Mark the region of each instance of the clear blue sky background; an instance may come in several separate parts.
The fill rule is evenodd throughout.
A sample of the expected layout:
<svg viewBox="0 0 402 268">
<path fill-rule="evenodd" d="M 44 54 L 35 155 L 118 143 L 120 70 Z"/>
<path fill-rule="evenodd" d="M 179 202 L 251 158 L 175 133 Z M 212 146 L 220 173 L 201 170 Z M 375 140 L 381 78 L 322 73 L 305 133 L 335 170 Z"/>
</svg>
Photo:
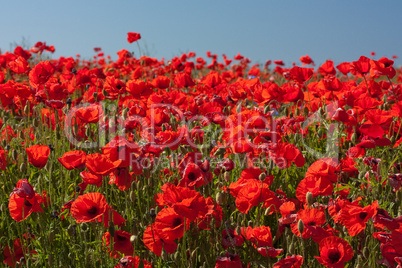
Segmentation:
<svg viewBox="0 0 402 268">
<path fill-rule="evenodd" d="M 248 0 L 225 0 L 139 1 L 110 1 L 96 0 L 44 1 L 40 0 L 18 1 L 4 1 L 0 10 L 0 47 L 2 51 L 9 50 L 12 43 L 21 43 L 24 37 L 31 46 L 38 41 L 45 41 L 56 48 L 53 58 L 61 56 L 75 56 L 78 52 L 83 57 L 88 58 L 94 55 L 93 47 L 101 47 L 105 53 L 115 59 L 117 51 L 124 49 L 138 53 L 137 44 L 127 44 L 127 32 L 138 32 L 143 36 L 139 43 L 143 49 L 148 48 L 149 56 L 168 59 L 184 52 L 194 51 L 199 56 L 205 56 L 207 50 L 219 55 L 218 60 L 222 60 L 222 52 L 231 58 L 239 52 L 254 62 L 263 63 L 267 60 L 283 60 L 289 68 L 292 62 L 296 62 L 300 65 L 299 58 L 307 54 L 319 65 L 331 58 L 335 63 L 357 60 L 361 55 L 370 56 L 371 51 L 377 52 L 375 58 L 398 56 L 395 65 L 402 65 L 401 0 L 376 1 L 372 0 L 339 0 L 335 1 L 323 0 L 280 0 L 276 1 Z"/>
</svg>

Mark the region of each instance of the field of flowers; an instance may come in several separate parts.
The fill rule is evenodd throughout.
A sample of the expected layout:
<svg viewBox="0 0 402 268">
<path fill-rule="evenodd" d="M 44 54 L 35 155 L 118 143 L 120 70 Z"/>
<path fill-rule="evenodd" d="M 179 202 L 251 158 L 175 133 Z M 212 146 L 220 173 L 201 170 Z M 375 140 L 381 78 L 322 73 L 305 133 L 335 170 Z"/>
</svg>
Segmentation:
<svg viewBox="0 0 402 268">
<path fill-rule="evenodd" d="M 392 59 L 362 56 L 354 61 L 336 65 L 330 59 L 317 68 L 309 55 L 301 57 L 299 62 L 287 68 L 282 61 L 267 61 L 263 67 L 238 54 L 232 59 L 223 54 L 221 60 L 209 51 L 204 59 L 191 52 L 165 61 L 141 55 L 139 33 L 128 33 L 127 40 L 136 52 L 120 50 L 116 61 L 106 57 L 100 48 L 94 48 L 95 56 L 89 60 L 74 57 L 46 58 L 55 48 L 39 42 L 29 49 L 18 46 L 13 52 L 0 52 L 0 216 L 0 262 L 11 267 L 273 267 L 402 267 L 402 131 L 402 69 L 394 66 Z"/>
</svg>

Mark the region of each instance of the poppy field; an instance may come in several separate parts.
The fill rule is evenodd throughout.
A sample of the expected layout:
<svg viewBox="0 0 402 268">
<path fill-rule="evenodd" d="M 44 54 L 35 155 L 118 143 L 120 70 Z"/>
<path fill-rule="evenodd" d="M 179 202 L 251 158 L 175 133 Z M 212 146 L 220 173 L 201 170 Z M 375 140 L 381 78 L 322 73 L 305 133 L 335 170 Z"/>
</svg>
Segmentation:
<svg viewBox="0 0 402 268">
<path fill-rule="evenodd" d="M 0 187 L 0 261 L 7 267 L 229 267 L 272 267 L 276 268 L 305 267 L 402 267 L 402 68 L 393 65 L 396 56 L 376 58 L 375 53 L 335 65 L 332 59 L 318 65 L 306 54 L 291 66 L 286 66 L 280 59 L 257 65 L 239 53 L 232 58 L 208 52 L 204 58 L 191 51 L 170 59 L 155 59 L 142 54 L 140 33 L 127 33 L 127 40 L 133 51 L 120 50 L 116 61 L 104 55 L 101 48 L 94 48 L 94 58 L 62 57 L 55 59 L 49 57 L 57 48 L 40 41 L 30 48 L 16 47 L 12 52 L 0 52 Z"/>
</svg>

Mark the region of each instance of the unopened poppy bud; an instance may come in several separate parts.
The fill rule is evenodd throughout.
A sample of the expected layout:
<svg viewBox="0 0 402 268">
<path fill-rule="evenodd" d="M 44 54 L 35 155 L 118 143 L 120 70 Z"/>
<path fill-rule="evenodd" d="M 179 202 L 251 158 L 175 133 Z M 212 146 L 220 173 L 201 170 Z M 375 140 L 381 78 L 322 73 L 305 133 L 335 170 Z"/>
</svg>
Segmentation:
<svg viewBox="0 0 402 268">
<path fill-rule="evenodd" d="M 306 197 L 307 206 L 310 207 L 311 207 L 311 206 L 313 203 L 313 194 L 311 192 L 307 192 Z"/>
<path fill-rule="evenodd" d="M 307 106 L 306 105 L 303 109 L 304 116 L 308 116 L 309 114 L 309 110 Z"/>
<path fill-rule="evenodd" d="M 396 136 L 394 136 L 396 135 L 392 136 L 390 140 L 392 145 L 393 144 L 396 142 Z"/>
<path fill-rule="evenodd" d="M 109 222 L 109 228 L 108 229 L 111 236 L 114 237 L 115 232 L 115 228 L 113 222 L 111 225 Z"/>
<path fill-rule="evenodd" d="M 214 156 L 223 156 L 226 151 L 227 150 L 223 147 L 220 147 L 215 151 Z"/>
<path fill-rule="evenodd" d="M 162 124 L 162 132 L 166 131 L 166 125 L 164 124 Z"/>
<path fill-rule="evenodd" d="M 216 195 L 216 201 L 218 205 L 223 206 L 221 205 L 225 204 L 226 200 L 226 196 L 223 194 L 225 193 L 219 192 Z"/>
<path fill-rule="evenodd" d="M 269 207 L 265 210 L 264 215 L 266 216 L 270 215 L 271 211 L 271 206 Z"/>
<path fill-rule="evenodd" d="M 237 104 L 236 110 L 237 114 L 241 113 L 242 103 L 242 99 L 238 105 Z"/>
<path fill-rule="evenodd" d="M 131 190 L 130 193 L 129 197 L 131 202 L 134 202 L 136 199 L 136 195 L 135 191 Z"/>
<path fill-rule="evenodd" d="M 195 259 L 196 257 L 197 252 L 199 248 L 200 247 L 198 247 L 194 249 L 191 254 L 191 259 Z"/>
<path fill-rule="evenodd" d="M 356 135 L 356 133 L 353 133 L 351 136 L 351 141 L 354 143 L 356 143 L 356 138 L 357 140 Z"/>
<path fill-rule="evenodd" d="M 157 217 L 156 216 L 156 213 L 154 208 L 151 208 L 149 212 L 149 216 L 153 218 Z"/>
<path fill-rule="evenodd" d="M 77 72 L 78 71 L 74 68 L 72 68 L 71 73 L 72 74 L 74 74 L 74 76 Z"/>
<path fill-rule="evenodd" d="M 262 181 L 264 181 L 266 177 L 266 174 L 265 173 L 261 173 L 259 176 L 259 180 Z"/>
<path fill-rule="evenodd" d="M 295 248 L 294 243 L 291 243 L 289 246 L 289 252 L 290 254 L 294 254 L 294 252 Z"/>
<path fill-rule="evenodd" d="M 230 180 L 230 173 L 227 171 L 225 171 L 224 176 L 224 180 L 227 182 L 231 181 Z"/>
<path fill-rule="evenodd" d="M 293 112 L 290 112 L 289 114 L 289 118 L 294 118 L 294 116 Z"/>
<path fill-rule="evenodd" d="M 270 109 L 269 105 L 266 105 L 264 108 L 264 112 L 263 110 L 264 114 L 267 114 L 268 113 Z"/>
<path fill-rule="evenodd" d="M 398 191 L 397 192 L 397 197 L 400 203 L 402 200 L 402 191 L 400 190 Z"/>
<path fill-rule="evenodd" d="M 95 92 L 92 94 L 95 99 L 97 98 L 98 94 L 99 93 Z"/>
<path fill-rule="evenodd" d="M 167 261 L 168 257 L 167 252 L 163 249 L 162 248 L 161 257 L 163 261 Z"/>
<path fill-rule="evenodd" d="M 82 223 L 81 228 L 82 233 L 83 232 L 87 232 L 89 230 L 88 223 L 87 225 L 84 221 L 84 223 Z"/>
<path fill-rule="evenodd" d="M 364 258 L 368 259 L 370 255 L 370 252 L 368 248 L 366 247 L 364 247 L 363 252 L 363 254 Z"/>
<path fill-rule="evenodd" d="M 76 225 L 74 224 L 72 225 L 70 225 L 67 230 L 68 234 L 71 236 L 75 236 L 76 234 Z"/>
<path fill-rule="evenodd" d="M 252 229 L 254 224 L 253 221 L 250 220 L 249 222 L 248 220 L 248 227 L 249 225 Z"/>
<path fill-rule="evenodd" d="M 29 114 L 30 110 L 29 102 L 28 101 L 24 108 L 24 114 Z"/>
<path fill-rule="evenodd" d="M 15 150 L 13 150 L 12 153 L 12 157 L 14 161 L 17 161 L 18 157 L 18 152 Z"/>
<path fill-rule="evenodd" d="M 87 127 L 86 131 L 86 135 L 87 137 L 91 136 L 91 128 L 89 127 Z"/>
<path fill-rule="evenodd" d="M 301 234 L 301 238 L 302 236 L 302 234 L 304 230 L 304 224 L 302 220 L 301 219 L 298 221 L 298 225 L 297 225 L 299 233 Z"/>
<path fill-rule="evenodd" d="M 103 88 L 102 91 L 102 95 L 105 97 L 109 96 L 108 95 L 107 91 Z"/>
<path fill-rule="evenodd" d="M 138 236 L 136 235 L 131 235 L 130 238 L 130 242 L 134 244 L 135 243 L 137 242 L 138 238 Z"/>
<path fill-rule="evenodd" d="M 240 235 L 241 233 L 241 227 L 239 226 L 237 226 L 235 230 L 237 235 Z"/>
<path fill-rule="evenodd" d="M 137 191 L 140 191 L 142 188 L 142 181 L 140 180 L 138 180 L 136 185 Z"/>
</svg>

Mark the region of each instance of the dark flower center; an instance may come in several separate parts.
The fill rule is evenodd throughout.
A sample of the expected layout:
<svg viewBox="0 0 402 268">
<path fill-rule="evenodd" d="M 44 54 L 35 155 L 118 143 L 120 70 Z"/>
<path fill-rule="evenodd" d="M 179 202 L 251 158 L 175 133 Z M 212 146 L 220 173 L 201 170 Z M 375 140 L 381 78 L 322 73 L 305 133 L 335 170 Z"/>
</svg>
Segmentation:
<svg viewBox="0 0 402 268">
<path fill-rule="evenodd" d="M 126 239 L 126 237 L 118 235 L 117 236 L 117 240 L 120 241 L 125 241 Z"/>
<path fill-rule="evenodd" d="M 196 175 L 192 172 L 190 172 L 187 177 L 188 177 L 189 180 L 194 181 L 196 177 Z"/>
<path fill-rule="evenodd" d="M 24 205 L 30 207 L 32 207 L 32 204 L 27 200 L 25 200 Z"/>
<path fill-rule="evenodd" d="M 315 226 L 316 224 L 316 222 L 312 221 L 307 224 L 309 226 Z"/>
<path fill-rule="evenodd" d="M 174 219 L 172 224 L 174 225 L 172 226 L 176 226 L 175 227 L 180 225 L 181 223 L 182 225 L 182 220 L 180 218 L 176 218 Z"/>
<path fill-rule="evenodd" d="M 91 207 L 91 208 L 87 210 L 87 213 L 94 215 L 96 214 L 98 209 L 94 206 Z"/>
<path fill-rule="evenodd" d="M 337 263 L 339 260 L 341 256 L 340 252 L 338 251 L 333 251 L 329 253 L 328 256 L 328 257 L 332 264 L 333 263 Z"/>
<path fill-rule="evenodd" d="M 367 217 L 367 213 L 366 212 L 362 212 L 359 214 L 359 218 L 362 220 L 363 220 Z"/>
</svg>

